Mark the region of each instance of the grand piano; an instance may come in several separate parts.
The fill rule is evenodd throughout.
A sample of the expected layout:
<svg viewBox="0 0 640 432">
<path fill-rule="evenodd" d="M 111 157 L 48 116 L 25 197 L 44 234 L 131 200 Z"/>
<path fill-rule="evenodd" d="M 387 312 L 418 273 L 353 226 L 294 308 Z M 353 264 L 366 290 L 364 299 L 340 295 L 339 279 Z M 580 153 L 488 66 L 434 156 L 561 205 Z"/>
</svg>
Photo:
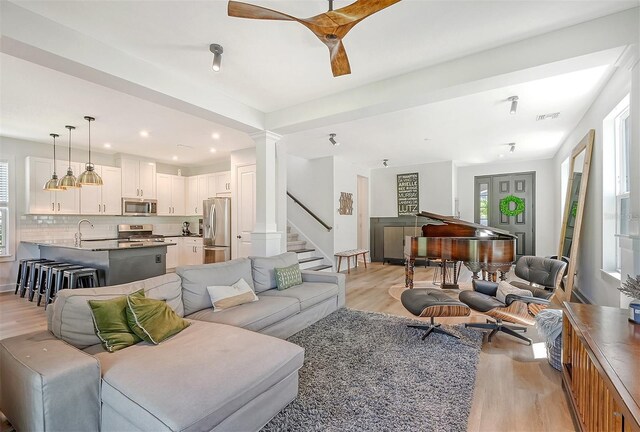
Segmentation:
<svg viewBox="0 0 640 432">
<path fill-rule="evenodd" d="M 483 279 L 488 278 L 495 281 L 499 271 L 501 280 L 506 280 L 506 274 L 514 263 L 516 258 L 516 236 L 506 231 L 457 219 L 452 217 L 426 212 L 421 212 L 417 216 L 425 217 L 433 221 L 422 226 L 422 237 L 406 236 L 404 250 L 405 260 L 405 286 L 413 289 L 413 279 L 416 259 L 442 259 L 442 288 L 458 288 L 458 279 L 461 261 L 473 274 L 473 278 L 478 280 L 481 271 Z"/>
</svg>

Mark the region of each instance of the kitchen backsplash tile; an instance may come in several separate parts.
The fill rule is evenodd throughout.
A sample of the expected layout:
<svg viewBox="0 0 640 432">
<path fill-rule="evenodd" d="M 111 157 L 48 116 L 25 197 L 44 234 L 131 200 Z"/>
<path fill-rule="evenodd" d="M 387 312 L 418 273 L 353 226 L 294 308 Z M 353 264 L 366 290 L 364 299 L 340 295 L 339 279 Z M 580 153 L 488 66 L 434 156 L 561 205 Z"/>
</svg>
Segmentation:
<svg viewBox="0 0 640 432">
<path fill-rule="evenodd" d="M 149 217 L 141 218 L 117 216 L 66 216 L 36 215 L 22 215 L 18 221 L 18 231 L 21 241 L 44 240 L 62 240 L 73 239 L 77 229 L 77 223 L 82 219 L 87 219 L 93 223 L 93 229 L 86 225 L 81 226 L 84 239 L 97 238 L 115 238 L 117 234 L 117 224 L 154 224 L 154 234 L 169 235 L 176 235 L 181 233 L 183 221 L 191 222 L 192 229 L 198 226 L 198 218 L 173 216 L 165 217 Z"/>
</svg>

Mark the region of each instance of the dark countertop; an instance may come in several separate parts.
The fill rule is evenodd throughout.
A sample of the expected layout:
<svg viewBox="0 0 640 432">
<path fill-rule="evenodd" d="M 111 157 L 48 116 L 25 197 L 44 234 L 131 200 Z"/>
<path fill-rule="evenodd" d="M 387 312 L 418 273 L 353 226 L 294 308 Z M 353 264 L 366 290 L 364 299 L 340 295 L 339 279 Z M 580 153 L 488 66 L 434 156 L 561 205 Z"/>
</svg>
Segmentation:
<svg viewBox="0 0 640 432">
<path fill-rule="evenodd" d="M 175 246 L 175 244 L 164 242 L 119 242 L 115 240 L 83 240 L 79 246 L 76 246 L 73 240 L 57 240 L 55 241 L 25 241 L 23 243 L 34 244 L 40 247 L 50 247 L 89 251 L 99 251 L 122 250 L 136 248 L 153 248 L 169 246 Z"/>
<path fill-rule="evenodd" d="M 163 235 L 163 237 L 168 238 L 177 238 L 175 237 L 184 238 L 201 238 L 204 236 L 197 234 L 193 234 L 186 236 L 185 236 L 181 234 L 176 234 L 178 235 Z"/>
</svg>

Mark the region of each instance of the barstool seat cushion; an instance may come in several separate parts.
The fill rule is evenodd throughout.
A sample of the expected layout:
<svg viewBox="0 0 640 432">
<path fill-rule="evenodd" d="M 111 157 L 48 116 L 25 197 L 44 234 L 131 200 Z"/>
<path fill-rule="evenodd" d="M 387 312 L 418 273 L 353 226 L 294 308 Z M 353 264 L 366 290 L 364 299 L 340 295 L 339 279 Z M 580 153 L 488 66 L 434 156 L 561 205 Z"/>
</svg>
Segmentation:
<svg viewBox="0 0 640 432">
<path fill-rule="evenodd" d="M 401 294 L 401 302 L 406 309 L 414 315 L 421 317 L 443 317 L 466 316 L 470 315 L 470 310 L 468 306 L 460 301 L 451 297 L 440 289 L 423 288 L 407 289 Z"/>
</svg>

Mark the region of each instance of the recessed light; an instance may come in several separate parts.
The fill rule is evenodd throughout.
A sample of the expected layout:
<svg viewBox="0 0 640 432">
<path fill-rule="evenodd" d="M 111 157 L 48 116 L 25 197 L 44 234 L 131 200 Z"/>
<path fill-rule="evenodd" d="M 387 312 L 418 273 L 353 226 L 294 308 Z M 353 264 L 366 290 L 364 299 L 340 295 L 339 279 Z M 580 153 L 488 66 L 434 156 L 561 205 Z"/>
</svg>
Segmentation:
<svg viewBox="0 0 640 432">
<path fill-rule="evenodd" d="M 139 133 L 139 134 L 141 137 L 145 137 L 145 138 L 149 136 L 149 132 L 145 130 L 141 130 Z"/>
<path fill-rule="evenodd" d="M 212 132 L 211 138 L 215 140 L 218 140 L 220 138 L 220 134 L 216 132 L 214 132 L 213 134 Z"/>
<path fill-rule="evenodd" d="M 499 158 L 503 158 L 504 156 L 504 154 L 499 154 Z"/>
<path fill-rule="evenodd" d="M 111 144 L 109 143 L 104 143 L 104 147 L 107 148 L 111 148 Z"/>
<path fill-rule="evenodd" d="M 175 160 L 173 161 L 178 160 L 178 157 L 174 155 L 172 158 L 172 160 Z"/>
<path fill-rule="evenodd" d="M 210 148 L 210 150 L 208 150 L 212 153 L 216 153 L 214 152 L 218 151 L 214 148 Z"/>
</svg>

